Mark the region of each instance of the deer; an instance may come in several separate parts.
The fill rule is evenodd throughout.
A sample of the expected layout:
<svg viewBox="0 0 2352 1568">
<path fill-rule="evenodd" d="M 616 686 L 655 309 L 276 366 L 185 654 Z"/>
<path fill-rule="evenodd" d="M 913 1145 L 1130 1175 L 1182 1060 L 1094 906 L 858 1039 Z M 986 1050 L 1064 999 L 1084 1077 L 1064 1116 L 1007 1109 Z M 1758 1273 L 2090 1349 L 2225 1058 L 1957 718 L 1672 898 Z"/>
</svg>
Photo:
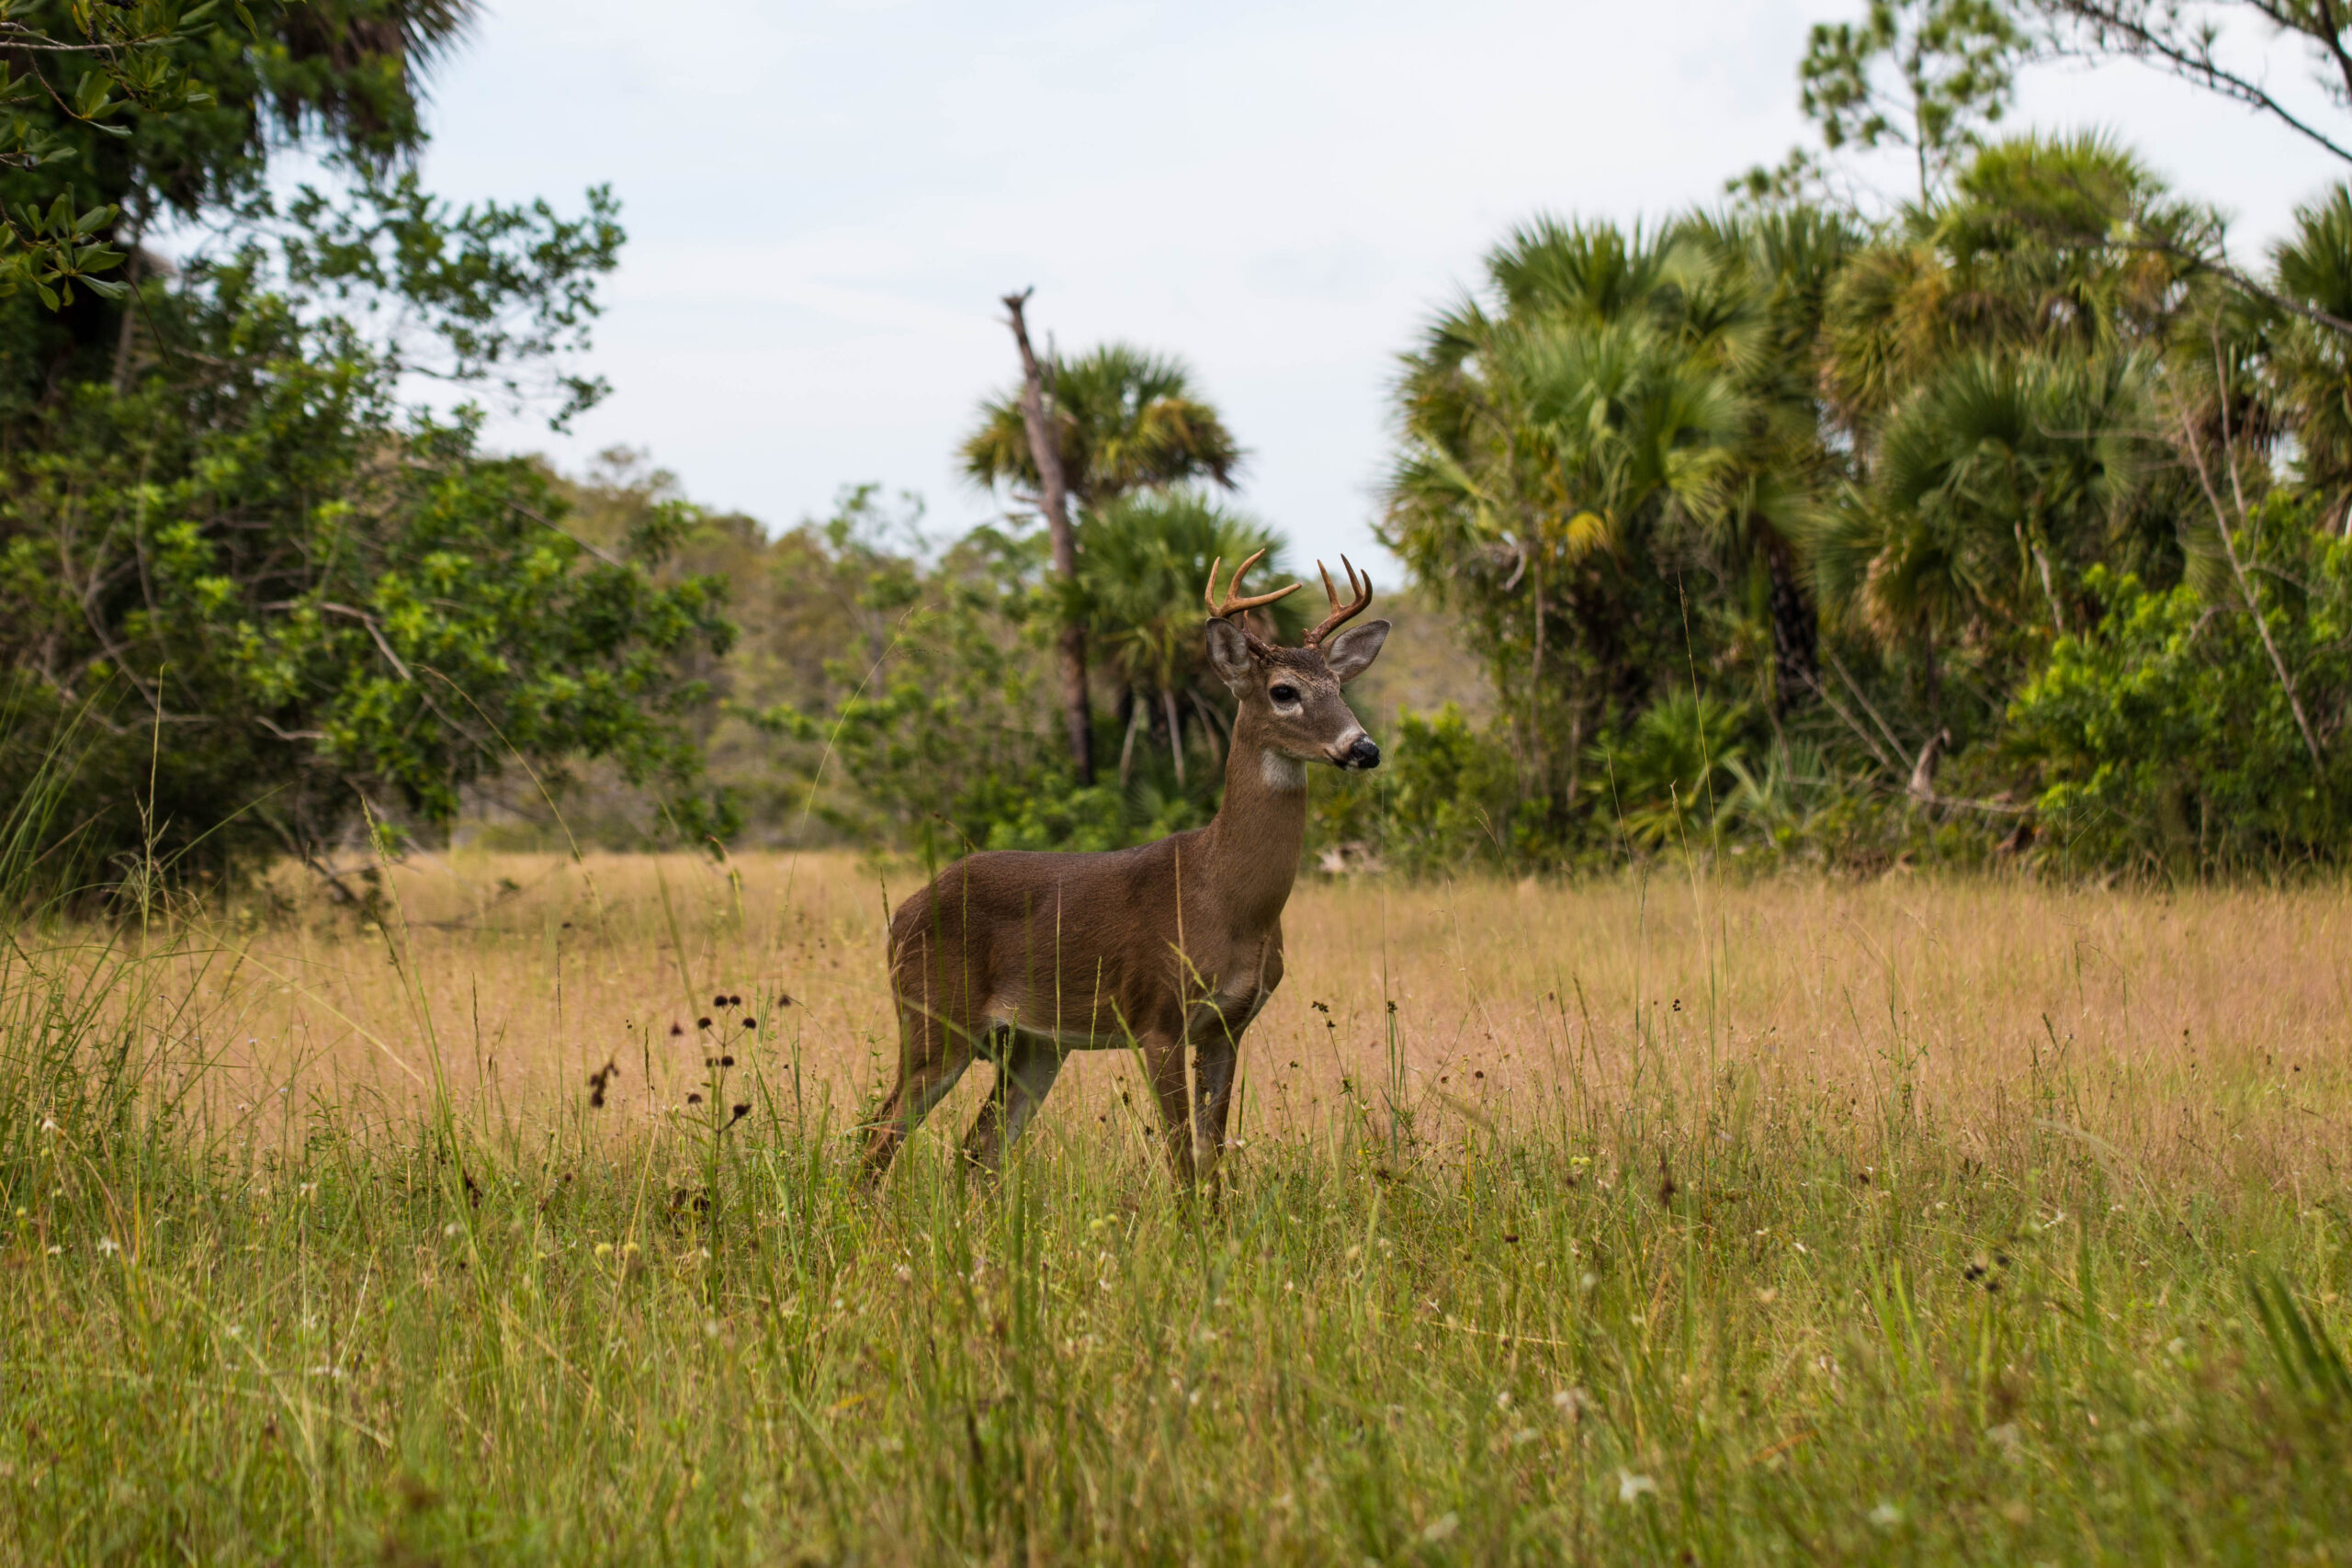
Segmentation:
<svg viewBox="0 0 2352 1568">
<path fill-rule="evenodd" d="M 1224 1147 L 1241 1039 L 1283 977 L 1283 915 L 1300 865 L 1306 819 L 1308 767 L 1321 762 L 1351 772 L 1376 768 L 1381 752 L 1343 698 L 1342 687 L 1372 665 L 1392 628 L 1385 619 L 1341 629 L 1372 604 L 1372 580 L 1341 556 L 1351 598 L 1344 603 L 1318 561 L 1331 613 L 1294 648 L 1280 647 L 1250 627 L 1247 615 L 1303 588 L 1302 582 L 1249 597 L 1240 588 L 1264 549 L 1242 561 L 1219 599 L 1216 559 L 1205 589 L 1207 663 L 1236 699 L 1220 808 L 1208 825 L 1132 848 L 1103 852 L 982 852 L 948 865 L 889 919 L 888 961 L 901 1044 L 898 1080 L 867 1123 L 863 1165 L 867 1184 L 879 1183 L 904 1143 L 979 1055 L 993 1064 L 996 1080 L 962 1147 L 971 1164 L 992 1173 L 1040 1107 L 1071 1051 L 1135 1050 L 1156 1099 L 1170 1173 L 1183 1190 L 1211 1178 Z"/>
</svg>

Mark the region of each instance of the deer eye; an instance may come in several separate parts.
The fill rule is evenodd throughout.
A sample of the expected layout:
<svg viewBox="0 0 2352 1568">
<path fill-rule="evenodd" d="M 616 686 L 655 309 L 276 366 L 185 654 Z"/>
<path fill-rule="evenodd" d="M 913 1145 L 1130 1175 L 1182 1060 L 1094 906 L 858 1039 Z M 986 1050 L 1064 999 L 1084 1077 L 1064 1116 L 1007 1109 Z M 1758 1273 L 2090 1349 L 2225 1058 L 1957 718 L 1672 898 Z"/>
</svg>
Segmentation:
<svg viewBox="0 0 2352 1568">
<path fill-rule="evenodd" d="M 1277 703 L 1292 703 L 1297 701 L 1297 694 L 1295 688 L 1287 684 L 1277 684 L 1270 689 L 1270 696 Z"/>
</svg>

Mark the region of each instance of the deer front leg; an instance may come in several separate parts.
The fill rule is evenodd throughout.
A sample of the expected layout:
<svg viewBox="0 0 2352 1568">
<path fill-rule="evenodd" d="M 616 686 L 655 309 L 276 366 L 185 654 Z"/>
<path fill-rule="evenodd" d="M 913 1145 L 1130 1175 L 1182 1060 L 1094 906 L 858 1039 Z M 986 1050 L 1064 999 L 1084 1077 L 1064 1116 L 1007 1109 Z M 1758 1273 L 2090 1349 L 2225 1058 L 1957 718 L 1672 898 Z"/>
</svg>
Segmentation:
<svg viewBox="0 0 2352 1568">
<path fill-rule="evenodd" d="M 1191 1187 L 1194 1177 L 1194 1141 L 1190 1112 L 1184 1042 L 1178 1035 L 1147 1037 L 1140 1043 L 1160 1115 L 1165 1152 L 1173 1179 L 1180 1190 Z"/>
<path fill-rule="evenodd" d="M 1213 1182 L 1221 1156 L 1238 1063 L 1238 1030 L 1229 1031 L 1220 1026 L 1212 1028 L 1199 1042 L 1194 1059 L 1195 1101 L 1192 1117 L 1193 1157 L 1197 1179 Z"/>
<path fill-rule="evenodd" d="M 1001 1168 L 1004 1153 L 1016 1140 L 1046 1097 L 1064 1061 L 1063 1052 L 1056 1043 L 1032 1034 L 1012 1032 L 997 1063 L 997 1080 L 968 1134 L 964 1147 L 967 1157 L 991 1173 Z"/>
</svg>

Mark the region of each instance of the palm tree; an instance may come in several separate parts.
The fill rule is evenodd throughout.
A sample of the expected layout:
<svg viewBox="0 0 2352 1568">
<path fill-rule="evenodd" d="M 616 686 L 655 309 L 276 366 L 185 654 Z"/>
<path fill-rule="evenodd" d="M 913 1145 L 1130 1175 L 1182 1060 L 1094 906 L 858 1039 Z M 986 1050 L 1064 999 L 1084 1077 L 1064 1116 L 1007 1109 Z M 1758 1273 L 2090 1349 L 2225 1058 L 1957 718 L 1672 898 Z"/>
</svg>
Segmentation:
<svg viewBox="0 0 2352 1568">
<path fill-rule="evenodd" d="M 2103 136 L 2026 137 L 1986 147 L 1955 180 L 1948 200 L 1907 212 L 1892 234 L 1852 257 L 1829 293 L 1822 339 L 1821 377 L 1829 423 L 1850 444 L 1853 482 L 1810 530 L 1815 584 L 1826 605 L 1881 647 L 1913 658 L 1932 730 L 1940 728 L 1945 666 L 1962 652 L 1996 676 L 1982 694 L 1993 705 L 2048 637 L 2081 628 L 2080 573 L 2095 560 L 2161 573 L 2180 569 L 2183 534 L 2148 446 L 2155 429 L 2150 396 L 2172 344 L 2220 292 L 2195 260 L 2218 230 L 2211 213 L 2174 200 L 2143 164 Z"/>
<path fill-rule="evenodd" d="M 1425 584 L 1465 611 L 1502 691 L 1526 699 L 1510 708 L 1537 793 L 1573 799 L 1585 743 L 1608 716 L 1645 705 L 1679 636 L 1675 593 L 1656 556 L 1666 533 L 1719 513 L 1748 406 L 1726 366 L 1728 335 L 1690 330 L 1713 313 L 1704 259 L 1689 247 L 1610 228 L 1542 223 L 1519 231 L 1487 262 L 1493 305 L 1469 299 L 1435 321 L 1407 364 L 1397 393 L 1405 442 L 1390 482 L 1381 536 Z M 1559 711 L 1567 732 L 1565 749 L 1548 743 L 1546 704 Z M 1555 793 L 1549 773 L 1554 756 L 1567 762 L 1567 789 Z"/>
<path fill-rule="evenodd" d="M 1106 344 L 1080 358 L 1040 366 L 1030 346 L 1023 313 L 1024 294 L 1005 299 L 1024 362 L 1024 380 L 1020 389 L 983 402 L 978 424 L 961 447 L 967 475 L 992 490 L 1001 483 L 1024 489 L 1046 521 L 1062 590 L 1060 638 L 1066 717 L 1078 781 L 1092 784 L 1092 730 L 1087 667 L 1082 560 L 1089 516 L 1132 491 L 1203 479 L 1229 488 L 1242 455 L 1215 409 L 1191 392 L 1189 370 L 1178 360 L 1122 344 Z M 1048 455 L 1053 475 L 1041 475 L 1038 465 Z"/>
<path fill-rule="evenodd" d="M 1179 787 L 1187 783 L 1183 737 L 1185 713 L 1193 715 L 1214 750 L 1224 716 L 1200 679 L 1204 672 L 1201 592 L 1213 560 L 1238 562 L 1261 550 L 1268 552 L 1257 570 L 1258 580 L 1272 582 L 1283 572 L 1279 538 L 1260 521 L 1224 508 L 1193 488 L 1125 495 L 1089 518 L 1080 577 L 1092 641 L 1120 675 L 1129 716 L 1119 765 L 1122 786 L 1131 781 L 1136 737 L 1150 724 L 1155 706 L 1164 723 Z M 1306 621 L 1294 597 L 1267 607 L 1280 633 L 1295 637 Z"/>
<path fill-rule="evenodd" d="M 1843 216 L 1800 207 L 1736 218 L 1693 217 L 1678 227 L 1678 233 L 1706 258 L 1706 268 L 1679 290 L 1681 333 L 1696 350 L 1712 354 L 1738 385 L 1747 404 L 1747 423 L 1728 483 L 1731 500 L 1717 514 L 1716 553 L 1724 569 L 1762 572 L 1774 658 L 1774 707 L 1783 714 L 1802 705 L 1818 689 L 1817 614 L 1804 583 L 1799 543 L 1846 470 L 1845 459 L 1826 445 L 1817 357 L 1830 288 L 1861 243 L 1858 230 Z"/>
<path fill-rule="evenodd" d="M 2352 336 L 2301 318 L 2288 318 L 2276 324 L 2271 363 L 2286 413 L 2294 422 L 2303 474 L 2327 495 L 2330 513 L 2341 519 L 2352 499 Z M 2294 231 L 2273 246 L 2272 260 L 2279 292 L 2292 301 L 2343 321 L 2352 321 L 2352 190 L 2340 184 L 2323 200 L 2298 209 Z"/>
<path fill-rule="evenodd" d="M 1933 726 L 1941 723 L 1939 649 L 1966 637 L 1987 658 L 2022 655 L 2084 626 L 2089 615 L 2075 587 L 2083 570 L 2111 552 L 2118 530 L 2129 526 L 2151 457 L 2151 361 L 2140 355 L 2023 355 L 1976 354 L 1940 369 L 1885 423 L 1871 482 L 1815 536 L 1813 554 L 1821 590 L 1883 640 L 1917 649 Z"/>
<path fill-rule="evenodd" d="M 1191 371 L 1180 359 L 1112 343 L 1074 359 L 1054 358 L 1047 381 L 1062 464 L 1070 495 L 1090 512 L 1134 491 L 1204 480 L 1229 490 L 1244 456 L 1216 409 L 1193 391 Z M 966 475 L 983 486 L 1009 485 L 1034 491 L 1039 482 L 1016 390 L 984 401 L 978 425 L 960 448 Z"/>
</svg>

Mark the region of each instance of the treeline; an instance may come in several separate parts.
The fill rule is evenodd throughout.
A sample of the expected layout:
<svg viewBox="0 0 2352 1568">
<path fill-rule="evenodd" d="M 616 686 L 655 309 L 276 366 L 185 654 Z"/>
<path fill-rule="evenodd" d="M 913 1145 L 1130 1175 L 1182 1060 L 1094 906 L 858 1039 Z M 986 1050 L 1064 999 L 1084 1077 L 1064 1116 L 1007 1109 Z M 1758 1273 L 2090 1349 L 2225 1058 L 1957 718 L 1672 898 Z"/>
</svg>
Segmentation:
<svg viewBox="0 0 2352 1568">
<path fill-rule="evenodd" d="M 2276 866 L 2338 858 L 2352 829 L 2352 776 L 2340 742 L 2348 704 L 2346 503 L 2352 500 L 2344 309 L 2352 299 L 2352 203 L 2341 189 L 2301 212 L 2260 278 L 2233 278 L 2210 263 L 2222 223 L 2104 137 L 1996 141 L 1957 165 L 1948 187 L 1878 225 L 1800 202 L 1680 219 L 1649 233 L 1548 220 L 1520 231 L 1489 256 L 1483 289 L 1427 329 L 1397 396 L 1404 435 L 1383 536 L 1453 606 L 1505 701 L 1477 794 L 1491 831 L 1453 833 L 1463 852 L 1543 864 L 1672 841 L 1844 861 L 2021 853 L 2074 866 Z"/>
<path fill-rule="evenodd" d="M 57 2 L 12 11 L 42 69 L 0 61 L 0 795 L 7 840 L 77 886 L 153 887 L 158 874 L 218 880 L 290 855 L 365 902 L 369 852 L 456 830 L 623 844 L 862 843 L 941 857 L 978 846 L 1107 848 L 1203 821 L 1216 808 L 1230 702 L 1203 668 L 1200 594 L 1210 561 L 1269 549 L 1261 582 L 1308 568 L 1230 499 L 1247 448 L 1177 358 L 1117 344 L 1057 359 L 977 409 L 960 457 L 1001 519 L 952 540 L 925 535 L 919 502 L 854 488 L 831 515 L 780 531 L 692 506 L 667 478 L 619 461 L 580 479 L 480 449 L 476 411 L 425 414 L 400 400 L 419 376 L 571 418 L 604 390 L 573 372 L 622 238 L 612 200 L 450 209 L 414 178 L 425 70 L 473 15 L 450 0 L 85 7 Z M 1860 22 L 1815 28 L 1799 79 L 1824 146 L 1731 182 L 1722 204 L 1647 227 L 1546 217 L 1501 238 L 1472 288 L 1398 345 L 1394 460 L 1376 528 L 1415 581 L 1381 586 L 1406 626 L 1359 702 L 1389 746 L 1378 773 L 1318 781 L 1315 852 L 1335 866 L 1572 871 L 1668 852 L 1761 864 L 2025 863 L 2075 875 L 2336 866 L 2352 830 L 2352 187 L 2324 188 L 2258 266 L 2232 262 L 2220 212 L 2172 189 L 2115 137 L 1996 134 L 2018 70 L 2043 51 L 2132 55 L 2239 97 L 2348 168 L 2352 154 L 2198 45 L 2199 7 L 1874 0 Z M 2324 66 L 2348 37 L 2329 15 L 2277 14 Z M 140 243 L 170 220 L 224 237 L 175 264 Z M 1873 198 L 1855 183 L 1871 149 L 1903 152 L 1903 196 Z M 272 166 L 299 147 L 333 175 L 288 197 Z"/>
<path fill-rule="evenodd" d="M 1943 187 L 1881 222 L 1792 198 L 1688 215 L 1650 231 L 1547 219 L 1513 233 L 1490 254 L 1479 288 L 1425 328 L 1396 387 L 1398 446 L 1379 531 L 1487 679 L 1488 714 L 1409 710 L 1395 721 L 1388 768 L 1364 780 L 1318 782 L 1318 850 L 1407 868 L 1577 869 L 1667 850 L 1850 867 L 2009 860 L 2085 873 L 2335 864 L 2352 833 L 2352 763 L 2345 759 L 2352 623 L 2352 198 L 2339 191 L 2303 211 L 2258 278 L 2213 265 L 2221 223 L 2109 139 L 2023 136 L 1955 160 Z M 1214 808 L 1224 700 L 1201 666 L 1199 589 L 1209 564 L 1279 541 L 1214 497 L 1238 462 L 1236 441 L 1173 363 L 1114 346 L 1058 367 L 1056 411 L 1083 547 L 1074 581 L 1049 571 L 1041 531 L 1012 521 L 931 550 L 870 491 L 773 543 L 741 519 L 723 525 L 757 564 L 685 538 L 683 557 L 732 580 L 751 641 L 732 656 L 710 738 L 724 775 L 757 756 L 754 816 L 772 830 L 921 849 L 1116 845 L 1203 820 Z M 1080 784 L 1056 721 L 1053 635 L 1074 616 L 1095 651 L 1097 782 Z M 974 477 L 1008 486 L 1015 517 L 1034 479 L 1010 396 L 983 408 L 966 454 Z"/>
</svg>

